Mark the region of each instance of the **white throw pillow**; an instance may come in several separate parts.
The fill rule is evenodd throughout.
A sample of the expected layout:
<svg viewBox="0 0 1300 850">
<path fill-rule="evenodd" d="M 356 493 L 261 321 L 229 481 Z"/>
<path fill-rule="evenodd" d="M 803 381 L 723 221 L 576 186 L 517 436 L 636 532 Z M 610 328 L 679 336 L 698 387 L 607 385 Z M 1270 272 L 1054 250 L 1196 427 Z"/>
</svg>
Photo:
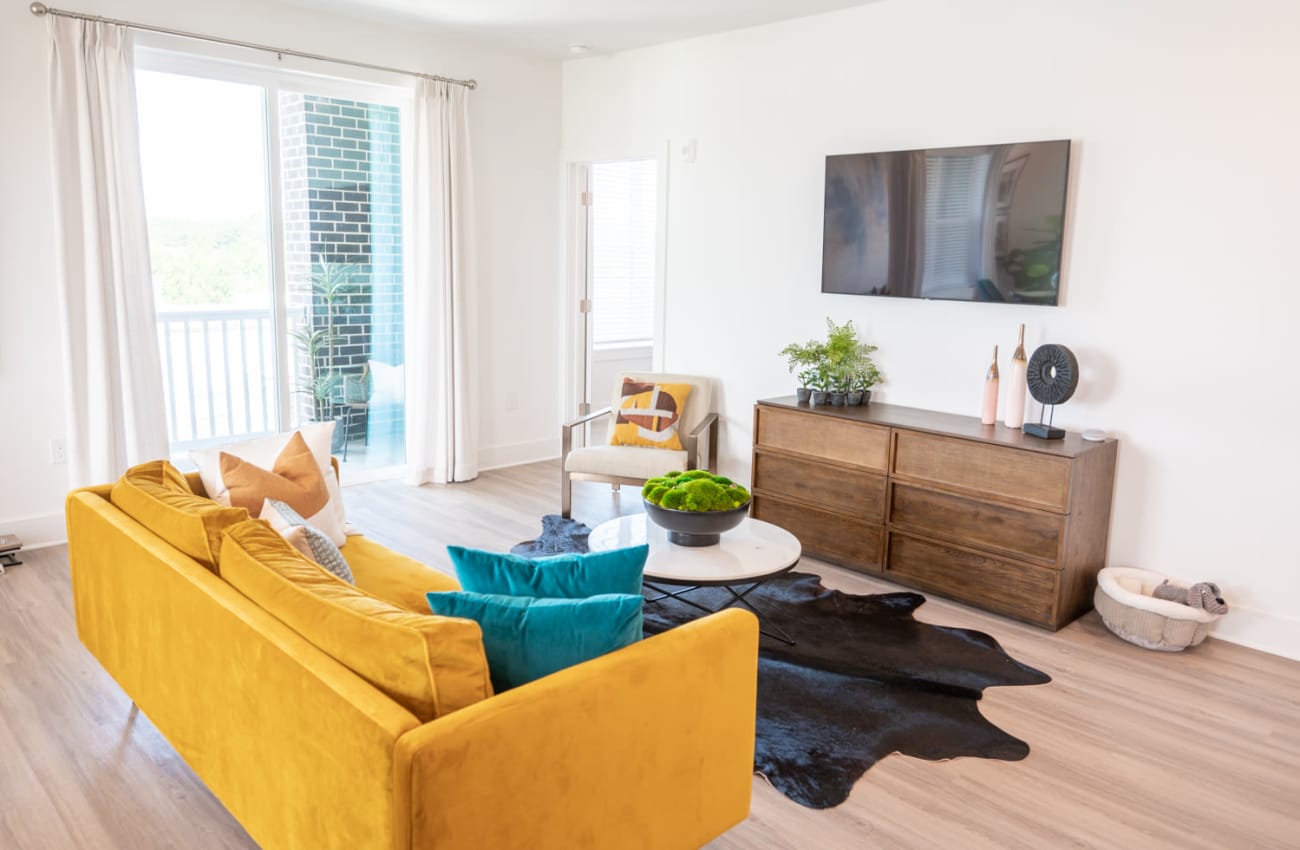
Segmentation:
<svg viewBox="0 0 1300 850">
<path fill-rule="evenodd" d="M 197 467 L 208 497 L 224 505 L 231 505 L 230 492 L 222 480 L 220 458 L 222 452 L 235 456 L 264 469 L 271 469 L 295 432 L 290 432 L 272 436 L 204 449 L 190 451 L 190 457 Z M 305 519 L 326 534 L 337 547 L 346 543 L 346 520 L 340 487 L 332 466 L 330 452 L 335 422 L 305 424 L 299 430 L 323 474 L 330 500 L 319 512 Z"/>
<path fill-rule="evenodd" d="M 405 372 L 404 363 L 396 366 L 380 361 L 370 360 L 368 366 L 372 379 L 372 392 L 369 400 L 374 406 L 389 405 L 404 405 L 405 391 Z"/>
</svg>

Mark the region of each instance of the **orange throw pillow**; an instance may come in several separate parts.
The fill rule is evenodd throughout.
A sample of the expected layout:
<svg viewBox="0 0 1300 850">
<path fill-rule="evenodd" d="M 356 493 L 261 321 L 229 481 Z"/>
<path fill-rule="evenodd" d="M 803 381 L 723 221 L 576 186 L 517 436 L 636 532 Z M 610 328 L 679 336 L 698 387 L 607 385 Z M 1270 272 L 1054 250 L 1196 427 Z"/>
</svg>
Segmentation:
<svg viewBox="0 0 1300 850">
<path fill-rule="evenodd" d="M 296 432 L 282 451 L 269 471 L 236 456 L 221 451 L 219 458 L 221 477 L 229 491 L 231 506 L 246 508 L 253 515 L 260 513 L 265 498 L 284 502 L 304 517 L 310 517 L 320 512 L 329 502 L 329 491 L 318 463 L 300 432 Z"/>
</svg>

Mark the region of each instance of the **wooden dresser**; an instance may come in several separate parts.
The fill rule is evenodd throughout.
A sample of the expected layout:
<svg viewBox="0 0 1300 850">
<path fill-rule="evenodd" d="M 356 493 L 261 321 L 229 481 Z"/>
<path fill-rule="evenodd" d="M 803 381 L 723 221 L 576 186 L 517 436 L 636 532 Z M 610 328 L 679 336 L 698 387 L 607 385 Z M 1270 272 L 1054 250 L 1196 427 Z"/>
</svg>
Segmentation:
<svg viewBox="0 0 1300 850">
<path fill-rule="evenodd" d="M 874 403 L 863 407 L 811 407 L 791 397 L 759 401 L 755 408 L 752 515 L 793 532 L 809 555 L 1052 629 L 1060 628 L 1090 609 L 1096 574 L 1105 562 L 1117 445 L 1113 439 L 1094 444 L 1071 432 L 1062 440 L 1042 440 L 1002 426 L 983 426 L 977 418 Z"/>
</svg>

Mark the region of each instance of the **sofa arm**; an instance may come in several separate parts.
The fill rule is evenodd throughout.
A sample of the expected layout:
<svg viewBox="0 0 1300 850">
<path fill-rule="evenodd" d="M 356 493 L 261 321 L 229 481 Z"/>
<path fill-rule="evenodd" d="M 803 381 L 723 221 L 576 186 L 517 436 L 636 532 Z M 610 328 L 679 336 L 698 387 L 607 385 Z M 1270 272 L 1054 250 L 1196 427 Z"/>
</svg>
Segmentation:
<svg viewBox="0 0 1300 850">
<path fill-rule="evenodd" d="M 747 611 L 728 609 L 504 693 L 409 731 L 397 741 L 395 790 L 411 796 L 396 807 L 410 810 L 411 850 L 591 848 L 691 848 L 701 846 L 748 816 L 752 783 L 755 723 L 758 620 Z"/>
</svg>

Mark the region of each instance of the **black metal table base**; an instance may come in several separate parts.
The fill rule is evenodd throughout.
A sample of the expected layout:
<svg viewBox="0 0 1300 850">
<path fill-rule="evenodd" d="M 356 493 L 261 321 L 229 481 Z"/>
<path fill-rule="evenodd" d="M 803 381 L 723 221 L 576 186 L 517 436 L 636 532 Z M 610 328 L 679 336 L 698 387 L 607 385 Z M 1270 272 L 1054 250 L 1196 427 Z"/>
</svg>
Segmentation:
<svg viewBox="0 0 1300 850">
<path fill-rule="evenodd" d="M 650 603 L 660 602 L 665 599 L 673 599 L 693 607 L 706 613 L 715 613 L 738 604 L 744 605 L 760 619 L 760 634 L 782 642 L 792 647 L 796 643 L 782 628 L 768 621 L 768 617 L 746 597 L 768 580 L 766 578 L 754 582 L 742 592 L 737 592 L 735 586 L 726 584 L 681 586 L 675 589 L 660 586 L 649 581 L 643 582 L 644 587 L 660 595 L 646 597 L 645 602 Z M 715 610 L 683 597 L 688 593 L 707 587 L 722 587 L 731 594 L 732 598 Z M 763 628 L 764 622 L 773 631 L 768 631 Z"/>
</svg>

